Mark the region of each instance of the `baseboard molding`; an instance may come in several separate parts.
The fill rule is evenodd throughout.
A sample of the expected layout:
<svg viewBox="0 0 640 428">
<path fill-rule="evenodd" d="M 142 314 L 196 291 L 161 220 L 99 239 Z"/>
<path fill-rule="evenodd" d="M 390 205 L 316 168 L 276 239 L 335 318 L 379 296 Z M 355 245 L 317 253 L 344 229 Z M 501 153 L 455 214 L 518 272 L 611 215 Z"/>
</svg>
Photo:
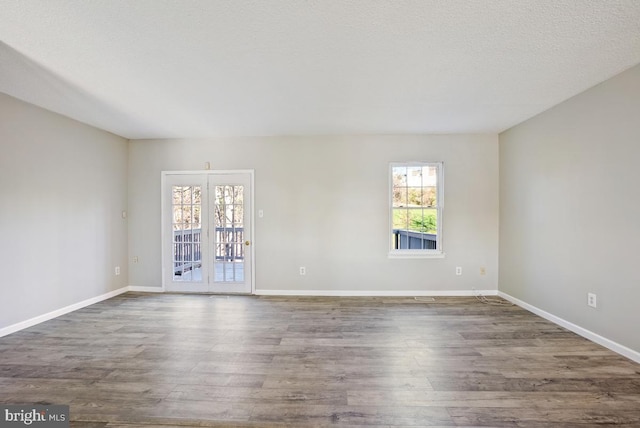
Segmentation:
<svg viewBox="0 0 640 428">
<path fill-rule="evenodd" d="M 319 296 L 352 297 L 425 297 L 441 296 L 445 297 L 487 295 L 497 295 L 529 311 L 609 349 L 636 362 L 640 363 L 640 353 L 545 311 L 518 299 L 506 293 L 495 290 L 388 290 L 381 291 L 367 290 L 256 290 L 255 295 L 276 296 Z M 5 336 L 105 300 L 130 291 L 157 293 L 165 291 L 160 287 L 127 286 L 47 313 L 0 329 L 0 337 Z"/>
<path fill-rule="evenodd" d="M 119 289 L 67 306 L 32 318 L 0 329 L 0 337 L 2 337 L 52 319 L 91 305 L 111 298 L 129 291 L 129 287 L 124 287 Z"/>
<path fill-rule="evenodd" d="M 640 364 L 640 353 L 625 346 L 597 334 L 591 331 L 570 322 L 536 307 L 518 299 L 504 292 L 498 292 L 499 296 L 537 315 L 592 341 Z"/>
<path fill-rule="evenodd" d="M 498 295 L 498 290 L 385 290 L 381 291 L 367 290 L 277 290 L 265 289 L 263 290 L 255 290 L 255 295 L 276 296 L 322 296 L 345 297 L 426 297 L 440 296 L 442 297 L 465 296 L 475 296 L 479 294 L 486 295 Z"/>
<path fill-rule="evenodd" d="M 161 287 L 138 286 L 129 286 L 127 291 L 138 292 L 159 293 L 166 291 Z"/>
</svg>

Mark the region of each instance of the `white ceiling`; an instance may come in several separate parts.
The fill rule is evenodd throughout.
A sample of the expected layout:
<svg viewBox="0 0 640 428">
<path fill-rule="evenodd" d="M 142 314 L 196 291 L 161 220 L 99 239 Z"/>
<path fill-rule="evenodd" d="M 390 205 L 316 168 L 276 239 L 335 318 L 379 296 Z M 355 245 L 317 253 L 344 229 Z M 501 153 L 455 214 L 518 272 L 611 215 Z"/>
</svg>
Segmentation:
<svg viewBox="0 0 640 428">
<path fill-rule="evenodd" d="M 640 0 L 623 0 L 137 0 L 0 0 L 0 91 L 130 139 L 147 138 L 271 135 L 429 133 L 495 133 L 506 129 L 640 62 Z"/>
</svg>

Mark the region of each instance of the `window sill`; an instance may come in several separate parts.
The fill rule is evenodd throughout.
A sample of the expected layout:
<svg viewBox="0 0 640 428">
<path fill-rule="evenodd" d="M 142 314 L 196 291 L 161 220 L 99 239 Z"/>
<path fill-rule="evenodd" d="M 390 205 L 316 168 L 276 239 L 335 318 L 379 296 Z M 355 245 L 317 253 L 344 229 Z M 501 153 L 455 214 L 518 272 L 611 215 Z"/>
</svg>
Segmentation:
<svg viewBox="0 0 640 428">
<path fill-rule="evenodd" d="M 413 259 L 417 258 L 422 259 L 436 259 L 445 258 L 445 253 L 441 252 L 420 251 L 402 250 L 397 250 L 388 252 L 388 259 Z"/>
</svg>

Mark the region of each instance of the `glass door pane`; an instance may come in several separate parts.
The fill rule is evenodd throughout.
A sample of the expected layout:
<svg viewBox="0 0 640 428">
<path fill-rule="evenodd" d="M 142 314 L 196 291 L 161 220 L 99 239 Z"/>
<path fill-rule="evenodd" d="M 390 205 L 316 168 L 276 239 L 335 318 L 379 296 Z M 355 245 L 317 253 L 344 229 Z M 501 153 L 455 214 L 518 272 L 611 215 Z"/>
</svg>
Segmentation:
<svg viewBox="0 0 640 428">
<path fill-rule="evenodd" d="M 215 250 L 214 273 L 214 282 L 230 283 L 245 282 L 245 256 L 244 211 L 244 185 L 215 185 Z"/>
<path fill-rule="evenodd" d="M 202 268 L 201 245 L 202 225 L 201 221 L 202 203 L 202 186 L 193 185 L 179 186 L 174 185 L 171 189 L 172 233 L 172 255 L 173 274 L 172 281 L 177 282 L 203 282 Z"/>
</svg>

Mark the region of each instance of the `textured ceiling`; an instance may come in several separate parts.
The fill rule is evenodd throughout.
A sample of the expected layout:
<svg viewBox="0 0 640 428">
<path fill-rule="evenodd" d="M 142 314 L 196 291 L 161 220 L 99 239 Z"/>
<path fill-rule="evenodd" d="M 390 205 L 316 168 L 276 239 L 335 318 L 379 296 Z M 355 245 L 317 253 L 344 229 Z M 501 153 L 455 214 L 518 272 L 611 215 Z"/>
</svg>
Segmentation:
<svg viewBox="0 0 640 428">
<path fill-rule="evenodd" d="M 0 0 L 0 91 L 128 138 L 207 137 L 211 136 L 397 133 L 497 133 L 514 125 L 640 62 L 640 0 L 304 0 Z"/>
</svg>

